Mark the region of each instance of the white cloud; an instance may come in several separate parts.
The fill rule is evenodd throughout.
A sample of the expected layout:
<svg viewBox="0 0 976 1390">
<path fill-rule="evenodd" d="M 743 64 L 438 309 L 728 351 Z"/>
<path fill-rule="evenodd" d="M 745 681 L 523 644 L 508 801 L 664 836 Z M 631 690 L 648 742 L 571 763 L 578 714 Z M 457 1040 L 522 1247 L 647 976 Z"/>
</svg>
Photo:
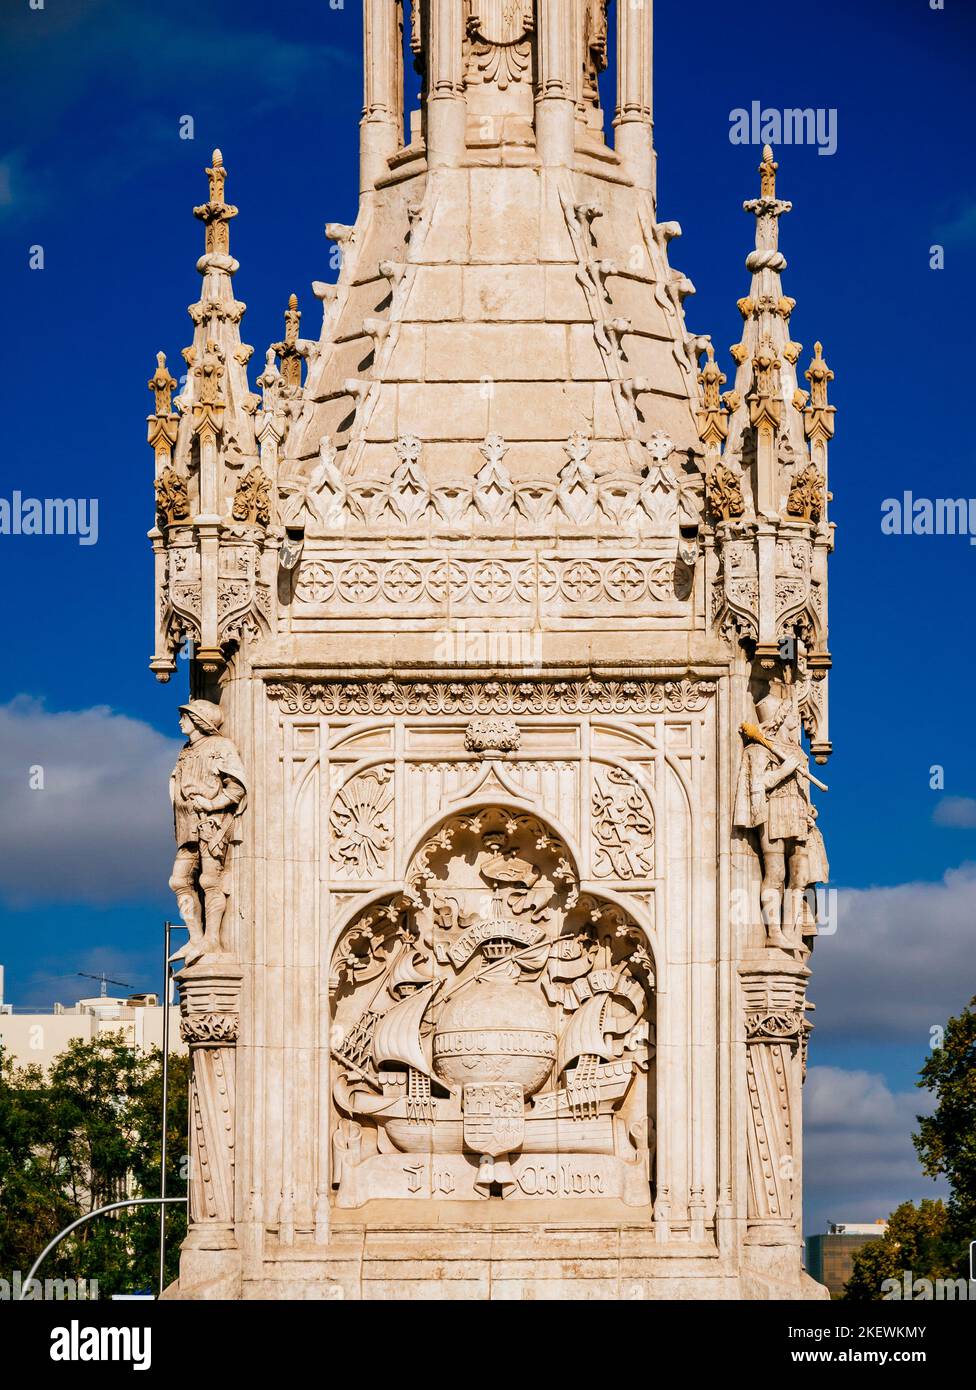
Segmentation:
<svg viewBox="0 0 976 1390">
<path fill-rule="evenodd" d="M 867 1222 L 885 1218 L 902 1202 L 946 1195 L 945 1183 L 934 1183 L 922 1174 L 911 1137 L 917 1126 L 917 1116 L 932 1111 L 934 1099 L 926 1090 L 892 1091 L 882 1075 L 862 1070 L 812 1066 L 804 1090 L 804 1165 L 805 1231 L 825 1231 L 827 1220 Z"/>
<path fill-rule="evenodd" d="M 37 701 L 21 695 L 0 709 L 0 885 L 0 897 L 15 906 L 65 901 L 101 904 L 165 893 L 172 848 L 172 825 L 167 782 L 180 745 L 143 722 L 102 707 L 54 713 Z M 44 787 L 31 789 L 32 769 L 39 768 Z"/>
<path fill-rule="evenodd" d="M 976 991 L 976 863 L 968 862 L 947 872 L 941 881 L 908 883 L 889 887 L 838 890 L 837 934 L 820 938 L 814 953 L 810 994 L 817 1006 L 814 1016 L 818 1037 L 838 1042 L 916 1043 L 921 1057 L 929 1044 L 929 1030 L 961 1010 Z"/>
<path fill-rule="evenodd" d="M 976 828 L 976 799 L 965 797 L 943 797 L 938 803 L 933 813 L 933 822 L 943 827 L 966 829 Z"/>
</svg>

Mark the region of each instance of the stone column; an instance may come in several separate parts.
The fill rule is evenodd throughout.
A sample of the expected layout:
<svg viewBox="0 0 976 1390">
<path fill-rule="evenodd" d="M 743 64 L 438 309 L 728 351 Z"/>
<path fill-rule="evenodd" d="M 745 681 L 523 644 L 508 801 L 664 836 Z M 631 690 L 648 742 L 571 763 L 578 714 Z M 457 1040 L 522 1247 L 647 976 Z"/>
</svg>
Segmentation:
<svg viewBox="0 0 976 1390">
<path fill-rule="evenodd" d="M 426 39 L 427 69 L 426 114 L 426 142 L 428 167 L 456 167 L 462 161 L 465 150 L 466 106 L 463 81 L 463 43 L 464 25 L 463 0 L 428 0 L 428 22 Z"/>
<path fill-rule="evenodd" d="M 388 160 L 401 147 L 403 128 L 403 89 L 401 24 L 399 0 L 363 0 L 364 52 L 364 100 L 360 136 L 360 192 L 370 192 L 380 178 L 388 172 Z"/>
<path fill-rule="evenodd" d="M 743 993 L 746 1054 L 748 1183 L 746 1246 L 765 1247 L 752 1262 L 775 1278 L 780 1257 L 792 1270 L 800 1240 L 798 1199 L 801 1191 L 800 1162 L 802 1047 L 806 1031 L 804 1001 L 808 967 L 784 957 L 777 960 L 756 959 L 739 966 Z"/>
<path fill-rule="evenodd" d="M 581 36 L 576 23 L 575 6 L 566 0 L 539 0 L 537 28 L 538 62 L 538 83 L 536 113 L 536 137 L 538 153 L 543 165 L 571 167 L 574 161 L 577 70 L 582 64 Z"/>
<path fill-rule="evenodd" d="M 614 124 L 616 132 L 615 148 L 636 186 L 655 192 L 655 157 L 653 143 L 652 94 L 653 0 L 619 0 L 617 8 L 618 91 Z"/>
<path fill-rule="evenodd" d="M 235 1231 L 235 1071 L 242 975 L 235 962 L 211 955 L 176 975 L 182 1015 L 180 1032 L 190 1051 L 189 1182 L 189 1231 L 182 1247 L 180 1280 L 183 1287 L 232 1283 L 239 1278 L 240 1260 Z"/>
</svg>

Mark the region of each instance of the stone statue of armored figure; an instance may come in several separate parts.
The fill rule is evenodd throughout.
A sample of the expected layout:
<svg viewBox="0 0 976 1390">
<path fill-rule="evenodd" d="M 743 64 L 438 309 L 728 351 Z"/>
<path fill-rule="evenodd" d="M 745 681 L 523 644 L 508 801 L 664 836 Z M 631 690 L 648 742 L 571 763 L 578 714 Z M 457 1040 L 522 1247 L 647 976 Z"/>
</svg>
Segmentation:
<svg viewBox="0 0 976 1390">
<path fill-rule="evenodd" d="M 810 781 L 827 790 L 809 771 L 807 757 L 801 743 L 801 721 L 794 687 L 788 682 L 782 695 L 770 693 L 756 703 L 758 724 L 744 723 L 741 730 L 746 741 L 737 781 L 733 822 L 736 828 L 757 830 L 762 864 L 761 909 L 768 945 L 790 950 L 803 949 L 805 937 L 816 936 L 816 914 L 809 903 L 813 886 L 827 881 L 829 872 L 823 839 L 816 823 L 817 813 L 810 800 Z"/>
<path fill-rule="evenodd" d="M 173 957 L 189 965 L 203 956 L 223 953 L 222 928 L 227 899 L 226 882 L 228 853 L 236 818 L 243 812 L 246 796 L 245 773 L 234 742 L 219 734 L 224 715 L 218 705 L 203 699 L 194 699 L 180 707 L 180 727 L 188 740 L 180 753 L 170 780 L 177 848 L 170 884 L 190 939 Z"/>
</svg>

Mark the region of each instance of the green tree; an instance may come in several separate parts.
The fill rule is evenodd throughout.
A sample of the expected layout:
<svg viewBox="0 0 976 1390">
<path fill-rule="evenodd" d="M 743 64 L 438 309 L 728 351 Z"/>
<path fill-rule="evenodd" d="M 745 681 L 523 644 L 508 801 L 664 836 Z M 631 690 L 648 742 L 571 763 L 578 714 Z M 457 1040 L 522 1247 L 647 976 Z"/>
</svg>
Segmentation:
<svg viewBox="0 0 976 1390">
<path fill-rule="evenodd" d="M 917 1207 L 913 1202 L 904 1202 L 890 1216 L 885 1234 L 879 1239 L 867 1243 L 854 1254 L 852 1273 L 844 1288 L 843 1299 L 862 1301 L 878 1300 L 884 1297 L 883 1281 L 893 1279 L 901 1284 L 904 1270 L 911 1271 L 913 1278 L 923 1277 L 931 1279 L 951 1277 L 953 1273 L 951 1243 L 948 1236 L 949 1218 L 946 1207 L 940 1199 L 923 1199 Z"/>
<path fill-rule="evenodd" d="M 162 1107 L 162 1052 L 137 1052 L 109 1034 L 89 1043 L 73 1042 L 52 1063 L 46 1075 L 35 1067 L 17 1067 L 0 1057 L 0 1275 L 18 1268 L 25 1274 L 44 1245 L 70 1222 L 104 1204 L 159 1192 Z M 159 1207 L 155 1205 L 105 1214 L 79 1228 L 49 1255 L 42 1272 L 47 1277 L 97 1279 L 101 1296 L 156 1285 L 158 1271 Z M 188 1063 L 186 1057 L 170 1057 L 167 1189 L 174 1197 L 186 1192 L 186 1158 Z M 179 1243 L 185 1231 L 185 1213 L 174 1205 L 167 1216 L 167 1277 L 175 1277 Z"/>
<path fill-rule="evenodd" d="M 954 1247 L 955 1276 L 968 1278 L 969 1242 L 976 1239 L 976 1001 L 975 997 L 959 1016 L 949 1018 L 941 1047 L 934 1049 L 922 1068 L 918 1085 L 934 1093 L 937 1107 L 931 1116 L 918 1116 L 919 1131 L 913 1138 L 925 1174 L 934 1178 L 942 1175 L 948 1180 L 950 1191 L 948 1206 L 949 1229 L 948 1236 Z"/>
<path fill-rule="evenodd" d="M 50 1110 L 43 1074 L 38 1066 L 19 1068 L 0 1046 L 0 1276 L 6 1277 L 16 1268 L 25 1273 L 36 1254 L 77 1212 L 63 1188 L 49 1144 Z"/>
<path fill-rule="evenodd" d="M 914 1278 L 969 1279 L 969 1242 L 976 1239 L 976 997 L 961 1014 L 948 1020 L 941 1047 L 934 1049 L 920 1070 L 918 1086 L 934 1093 L 937 1105 L 932 1116 L 917 1116 L 919 1131 L 912 1137 L 924 1173 L 933 1178 L 946 1177 L 950 1191 L 949 1201 L 924 1199 L 917 1208 L 911 1201 L 903 1204 L 891 1215 L 885 1236 L 862 1247 L 854 1257 L 852 1276 L 845 1286 L 845 1299 L 879 1299 L 884 1279 L 901 1279 L 903 1271 L 910 1270 Z"/>
</svg>

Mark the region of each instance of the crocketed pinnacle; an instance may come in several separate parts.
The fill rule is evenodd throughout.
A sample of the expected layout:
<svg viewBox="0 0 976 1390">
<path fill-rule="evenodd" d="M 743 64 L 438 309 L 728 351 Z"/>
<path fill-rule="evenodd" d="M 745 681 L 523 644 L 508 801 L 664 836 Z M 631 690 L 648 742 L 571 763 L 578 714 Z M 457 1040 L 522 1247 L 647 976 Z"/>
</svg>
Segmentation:
<svg viewBox="0 0 976 1390">
<path fill-rule="evenodd" d="M 737 366 L 733 399 L 740 404 L 732 428 L 733 438 L 750 419 L 756 424 L 758 400 L 762 399 L 761 415 L 775 421 L 783 436 L 798 451 L 805 447 L 795 366 L 803 345 L 792 340 L 790 322 L 796 302 L 784 293 L 781 276 L 788 263 L 779 246 L 779 219 L 792 210 L 792 204 L 776 195 L 778 165 L 771 146 L 764 145 L 758 170 L 760 177 L 760 196 L 744 202 L 743 209 L 755 217 L 755 244 L 744 262 L 752 277 L 749 293 L 737 302 L 743 321 L 742 339 L 730 349 Z"/>
<path fill-rule="evenodd" d="M 211 166 L 206 169 L 209 180 L 209 198 L 207 202 L 194 208 L 194 215 L 205 223 L 205 255 L 214 255 L 229 256 L 229 221 L 238 214 L 238 208 L 225 202 L 224 191 L 227 170 L 224 165 L 221 151 L 218 147 L 213 152 Z"/>
</svg>

